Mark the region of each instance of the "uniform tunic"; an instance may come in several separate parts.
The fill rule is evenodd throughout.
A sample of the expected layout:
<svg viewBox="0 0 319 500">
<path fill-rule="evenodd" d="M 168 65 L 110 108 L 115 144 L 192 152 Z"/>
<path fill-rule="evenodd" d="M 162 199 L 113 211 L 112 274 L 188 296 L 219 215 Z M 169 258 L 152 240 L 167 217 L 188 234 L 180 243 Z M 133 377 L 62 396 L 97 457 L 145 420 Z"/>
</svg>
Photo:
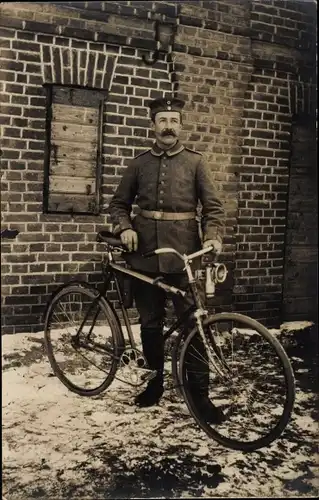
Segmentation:
<svg viewBox="0 0 319 500">
<path fill-rule="evenodd" d="M 152 148 L 137 156 L 130 162 L 110 203 L 109 210 L 115 233 L 119 234 L 126 229 L 132 229 L 136 231 L 138 236 L 138 251 L 126 255 L 126 259 L 134 269 L 146 272 L 173 273 L 180 273 L 184 267 L 182 261 L 172 254 L 160 255 L 145 259 L 141 254 L 163 247 L 172 247 L 182 254 L 195 252 L 201 248 L 198 223 L 195 217 L 199 200 L 202 206 L 201 227 L 204 241 L 208 239 L 215 239 L 222 240 L 224 224 L 224 212 L 222 204 L 217 195 L 213 179 L 208 165 L 201 154 L 187 148 L 178 142 L 174 147 L 167 151 L 161 150 L 155 142 Z M 186 220 L 157 220 L 146 218 L 139 214 L 135 218 L 131 216 L 132 206 L 135 202 L 140 209 L 170 212 L 194 212 L 194 218 Z"/>
</svg>

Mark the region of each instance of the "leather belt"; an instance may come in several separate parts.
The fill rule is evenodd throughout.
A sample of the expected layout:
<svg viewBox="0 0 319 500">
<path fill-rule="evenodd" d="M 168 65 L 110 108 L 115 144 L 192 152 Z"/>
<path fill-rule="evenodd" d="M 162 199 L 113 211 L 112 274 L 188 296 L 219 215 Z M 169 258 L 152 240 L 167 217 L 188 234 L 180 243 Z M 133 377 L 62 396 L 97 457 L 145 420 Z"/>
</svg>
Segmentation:
<svg viewBox="0 0 319 500">
<path fill-rule="evenodd" d="M 156 220 L 163 220 L 167 221 L 172 220 L 184 220 L 195 219 L 196 215 L 195 212 L 168 212 L 151 210 L 147 210 L 141 209 L 139 213 L 141 215 L 146 218 L 148 218 Z"/>
</svg>

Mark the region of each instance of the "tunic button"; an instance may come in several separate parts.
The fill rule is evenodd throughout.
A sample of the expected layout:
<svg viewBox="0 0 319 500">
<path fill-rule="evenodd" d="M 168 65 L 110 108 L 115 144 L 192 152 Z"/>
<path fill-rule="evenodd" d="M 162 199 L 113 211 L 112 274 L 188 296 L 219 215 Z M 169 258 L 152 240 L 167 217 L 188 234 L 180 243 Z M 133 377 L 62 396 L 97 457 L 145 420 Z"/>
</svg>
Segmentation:
<svg viewBox="0 0 319 500">
<path fill-rule="evenodd" d="M 163 204 L 163 200 L 160 200 L 159 203 L 162 204 Z"/>
<path fill-rule="evenodd" d="M 160 194 L 164 194 L 164 191 L 162 190 L 161 189 Z"/>
</svg>

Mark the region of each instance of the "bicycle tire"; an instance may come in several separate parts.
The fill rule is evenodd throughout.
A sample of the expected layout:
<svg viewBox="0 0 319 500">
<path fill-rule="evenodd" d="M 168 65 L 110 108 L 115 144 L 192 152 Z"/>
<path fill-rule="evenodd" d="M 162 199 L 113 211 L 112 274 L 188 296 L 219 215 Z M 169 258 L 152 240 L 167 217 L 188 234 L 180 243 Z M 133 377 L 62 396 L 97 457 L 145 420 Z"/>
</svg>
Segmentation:
<svg viewBox="0 0 319 500">
<path fill-rule="evenodd" d="M 180 380 L 180 374 L 179 365 L 180 355 L 182 344 L 186 337 L 186 333 L 184 331 L 180 331 L 176 337 L 173 346 L 171 354 L 171 370 L 174 387 L 175 391 L 176 391 L 177 395 L 183 397 L 183 394 L 181 388 L 182 384 Z"/>
<path fill-rule="evenodd" d="M 212 346 L 210 352 L 213 359 L 217 360 L 217 368 L 224 369 L 223 375 L 218 374 L 215 367 L 209 375 L 215 379 L 209 387 L 211 401 L 223 411 L 225 416 L 225 421 L 219 424 L 209 423 L 196 406 L 189 385 L 190 371 L 187 371 L 187 356 L 191 356 L 195 351 L 191 344 L 195 335 L 199 335 L 197 327 L 189 334 L 184 344 L 180 360 L 180 377 L 183 395 L 190 412 L 201 429 L 210 437 L 222 445 L 231 449 L 249 452 L 267 446 L 281 435 L 289 422 L 293 410 L 295 395 L 295 385 L 293 371 L 288 356 L 280 343 L 262 324 L 247 316 L 236 313 L 220 313 L 207 317 L 203 323 L 206 339 L 207 332 L 220 342 L 222 347 L 217 348 Z M 265 404 L 260 402 L 260 394 L 266 389 L 273 388 L 272 384 L 279 380 L 284 384 L 284 394 L 282 386 L 276 391 L 271 392 L 270 408 L 265 408 L 266 412 L 262 416 L 260 412 Z M 252 421 L 260 429 L 264 429 L 270 420 L 272 426 L 260 436 L 260 430 L 251 430 Z M 245 366 L 244 349 L 250 349 L 253 354 L 247 358 L 250 362 L 249 369 Z M 244 428 L 244 415 L 240 415 L 240 421 L 237 413 L 239 409 L 248 413 L 248 420 Z M 241 376 L 246 372 L 251 374 L 245 380 L 241 391 L 240 387 Z M 261 377 L 266 367 L 270 368 L 264 382 L 260 384 Z M 234 354 L 234 347 L 239 347 L 239 361 L 235 361 Z M 241 331 L 230 327 L 234 323 L 238 323 L 241 327 Z M 200 362 L 207 362 L 207 351 L 205 347 L 205 355 Z M 243 432 L 250 434 L 249 440 L 243 438 Z M 242 431 L 235 430 L 242 421 Z M 235 431 L 239 434 L 234 437 L 228 433 Z M 260 359 L 263 352 L 265 356 L 265 364 Z M 251 414 L 254 406 L 258 414 Z M 230 389 L 224 386 L 226 378 Z M 231 373 L 227 374 L 226 365 Z M 218 329 L 219 322 L 223 326 Z M 221 390 L 217 385 L 221 382 Z M 260 336 L 262 342 L 258 344 Z M 222 356 L 226 364 L 223 365 Z M 231 348 L 227 347 L 231 343 Z"/>
<path fill-rule="evenodd" d="M 53 294 L 45 312 L 44 331 L 44 343 L 50 364 L 54 373 L 63 384 L 71 391 L 83 396 L 95 396 L 107 389 L 115 377 L 120 357 L 124 349 L 124 339 L 118 318 L 111 304 L 99 294 L 98 290 L 84 282 L 71 282 L 58 288 Z M 67 328 L 73 329 L 73 324 L 69 326 L 60 325 L 60 329 L 53 330 L 54 320 L 60 318 L 72 323 L 70 318 L 75 317 L 75 300 L 66 302 L 68 309 L 58 307 L 64 302 L 61 301 L 69 296 L 83 298 L 83 304 L 96 304 L 94 312 L 99 319 L 102 314 L 102 326 L 95 325 L 92 334 L 80 334 L 90 339 L 77 348 L 71 345 L 75 335 L 68 334 Z M 91 371 L 99 354 L 102 359 L 101 363 L 102 381 L 95 387 L 83 387 L 77 382 L 71 380 L 71 375 L 75 374 L 75 367 L 81 368 L 83 377 L 85 362 Z M 71 354 L 78 353 L 77 363 L 72 364 L 66 359 L 66 353 Z M 87 318 L 83 325 L 83 330 L 91 327 Z M 105 372 L 107 356 L 111 356 L 110 365 Z M 92 335 L 98 339 L 102 338 L 102 343 L 90 340 Z M 86 348 L 90 354 L 89 359 L 84 353 Z M 106 346 L 112 346 L 113 350 L 112 355 L 108 354 L 111 348 Z M 66 368 L 70 369 L 70 374 L 64 373 Z M 58 337 L 61 329 L 62 342 Z M 107 331 L 110 338 L 106 339 Z"/>
</svg>

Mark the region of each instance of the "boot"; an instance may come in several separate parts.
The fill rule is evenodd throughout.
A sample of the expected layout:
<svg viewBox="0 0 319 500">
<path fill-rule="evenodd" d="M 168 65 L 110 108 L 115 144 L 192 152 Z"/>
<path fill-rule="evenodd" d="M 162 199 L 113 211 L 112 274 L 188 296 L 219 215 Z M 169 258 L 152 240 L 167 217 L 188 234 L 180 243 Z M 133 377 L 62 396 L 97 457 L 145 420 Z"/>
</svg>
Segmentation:
<svg viewBox="0 0 319 500">
<path fill-rule="evenodd" d="M 187 370 L 188 386 L 194 407 L 201 416 L 205 419 L 207 423 L 211 423 L 217 425 L 221 423 L 225 420 L 225 416 L 220 408 L 215 406 L 210 400 L 208 396 L 209 378 L 209 371 L 206 352 L 201 339 L 198 334 L 192 341 L 192 348 L 190 348 L 186 361 Z"/>
<path fill-rule="evenodd" d="M 201 395 L 192 398 L 196 410 L 201 416 L 201 417 L 205 419 L 206 423 L 209 423 L 217 425 L 225 421 L 225 416 L 223 412 L 220 407 L 215 406 L 210 400 L 207 395 Z"/>
<path fill-rule="evenodd" d="M 140 407 L 149 407 L 154 405 L 158 403 L 163 394 L 164 390 L 163 383 L 163 372 L 159 372 L 154 378 L 150 380 L 145 390 L 141 393 L 135 398 L 135 404 Z"/>
<path fill-rule="evenodd" d="M 149 369 L 157 371 L 157 375 L 149 381 L 147 386 L 144 391 L 135 398 L 135 404 L 140 407 L 147 407 L 152 406 L 158 403 L 164 392 L 163 381 L 164 357 L 164 344 L 162 328 L 145 328 L 141 328 L 141 337 L 144 355 L 148 364 Z"/>
</svg>

